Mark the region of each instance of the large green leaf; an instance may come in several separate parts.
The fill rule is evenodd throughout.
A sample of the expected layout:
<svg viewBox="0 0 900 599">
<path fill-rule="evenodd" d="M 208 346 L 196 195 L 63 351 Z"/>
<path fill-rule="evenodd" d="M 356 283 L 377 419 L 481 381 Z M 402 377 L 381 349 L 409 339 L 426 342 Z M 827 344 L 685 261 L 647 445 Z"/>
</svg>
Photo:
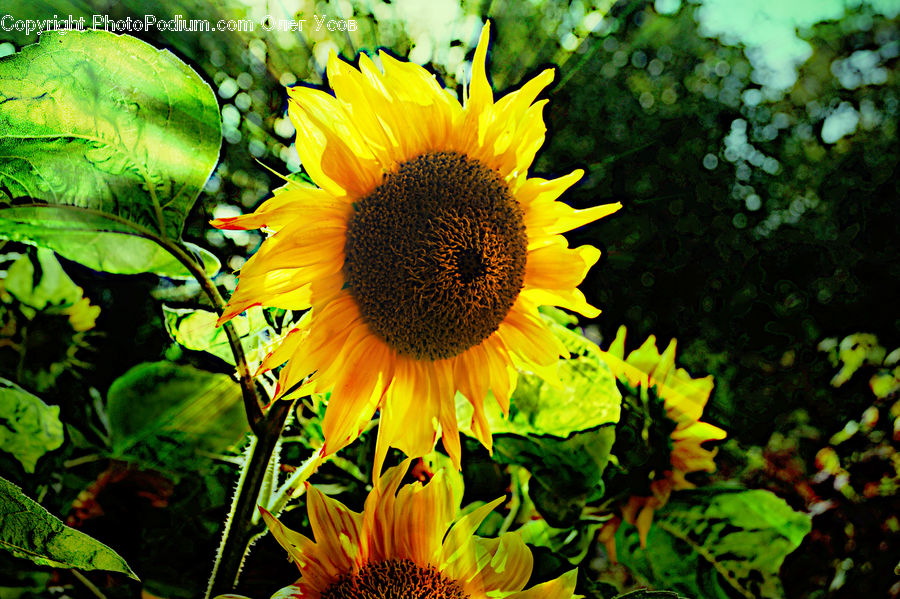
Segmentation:
<svg viewBox="0 0 900 599">
<path fill-rule="evenodd" d="M 559 360 L 557 382 L 533 374 L 521 373 L 512 399 L 509 418 L 504 417 L 495 401 L 485 401 L 487 415 L 494 438 L 495 459 L 501 462 L 525 466 L 535 479 L 529 487 L 529 493 L 541 512 L 554 526 L 567 527 L 577 519 L 588 496 L 602 492 L 602 477 L 615 436 L 615 425 L 619 418 L 621 398 L 613 376 L 599 356 L 599 348 L 580 334 L 548 319 L 548 323 L 573 355 L 569 359 Z M 472 409 L 468 402 L 457 396 L 457 411 L 461 422 L 470 422 Z"/>
<path fill-rule="evenodd" d="M 187 276 L 186 269 L 156 246 L 152 240 L 179 241 L 184 221 L 217 161 L 222 136 L 217 101 L 210 87 L 189 67 L 168 51 L 161 51 L 133 37 L 97 31 L 42 34 L 40 42 L 0 61 L 0 201 L 15 201 L 16 207 L 0 209 L 0 236 L 41 245 L 91 267 L 123 274 L 150 272 L 176 277 Z"/>
<path fill-rule="evenodd" d="M 48 452 L 59 448 L 64 440 L 63 426 L 59 418 L 60 406 L 49 406 L 35 396 L 27 392 L 8 380 L 0 378 L 0 447 L 4 451 L 11 453 L 22 465 L 26 472 L 33 473 L 38 459 Z"/>
<path fill-rule="evenodd" d="M 133 579 L 137 577 L 122 558 L 114 551 L 102 543 L 83 533 L 67 526 L 37 503 L 25 495 L 19 487 L 0 477 L 0 545 L 17 557 L 29 559 L 37 564 L 54 567 L 88 570 L 106 570 L 124 573 Z"/>
<path fill-rule="evenodd" d="M 657 586 L 672 589 L 698 599 L 727 598 L 735 594 L 752 599 L 759 598 L 778 599 L 783 596 L 779 576 L 779 569 L 786 556 L 797 548 L 812 528 L 809 515 L 793 511 L 784 501 L 768 491 L 735 489 L 705 489 L 674 493 L 665 507 L 656 513 L 648 537 L 646 549 L 641 548 L 636 528 L 623 524 L 616 536 L 616 548 L 619 560 Z"/>
<path fill-rule="evenodd" d="M 164 361 L 139 364 L 114 381 L 108 392 L 108 411 L 114 453 L 123 454 L 136 445 L 154 440 L 161 436 L 175 434 L 183 435 L 192 442 L 192 446 L 213 451 L 220 451 L 238 442 L 247 428 L 240 387 L 228 375 L 213 373 Z"/>
</svg>

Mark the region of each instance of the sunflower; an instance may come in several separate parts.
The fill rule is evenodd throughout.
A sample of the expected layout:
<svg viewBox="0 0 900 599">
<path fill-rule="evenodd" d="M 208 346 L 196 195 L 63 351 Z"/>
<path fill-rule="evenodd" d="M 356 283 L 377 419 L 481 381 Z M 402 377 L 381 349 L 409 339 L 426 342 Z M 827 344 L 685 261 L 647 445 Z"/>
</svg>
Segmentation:
<svg viewBox="0 0 900 599">
<path fill-rule="evenodd" d="M 443 471 L 438 471 L 430 482 L 400 486 L 411 461 L 407 461 L 388 470 L 376 483 L 366 500 L 362 514 L 354 512 L 310 486 L 307 500 L 308 514 L 315 541 L 286 528 L 270 513 L 260 508 L 267 526 L 301 571 L 301 578 L 294 584 L 282 590 L 272 598 L 335 599 L 372 599 L 416 597 L 420 599 L 484 599 L 501 596 L 511 599 L 572 599 L 576 580 L 575 569 L 554 580 L 522 590 L 531 575 L 533 556 L 517 533 L 505 533 L 495 540 L 478 537 L 473 534 L 485 517 L 502 501 L 502 497 L 458 518 L 460 498 L 443 478 Z"/>
<path fill-rule="evenodd" d="M 491 450 L 491 435 L 482 404 L 490 391 L 506 413 L 519 368 L 546 372 L 565 351 L 536 311 L 539 305 L 561 306 L 594 318 L 599 313 L 576 288 L 601 253 L 592 246 L 570 248 L 562 233 L 613 213 L 620 203 L 576 210 L 556 199 L 584 174 L 579 170 L 551 181 L 526 175 L 546 133 L 541 111 L 547 100 L 534 101 L 555 76 L 551 68 L 495 102 L 486 72 L 489 24 L 481 32 L 462 104 L 425 69 L 380 52 L 381 70 L 363 53 L 356 68 L 331 55 L 327 64 L 328 81 L 335 94 L 308 87 L 290 87 L 289 115 L 297 131 L 296 146 L 305 171 L 316 186 L 291 182 L 251 214 L 211 221 L 219 229 L 265 229 L 271 233 L 241 270 L 238 285 L 220 321 L 224 321 L 255 305 L 308 311 L 261 365 L 260 372 L 282 365 L 275 397 L 331 392 L 323 424 L 325 443 L 321 455 L 329 455 L 353 441 L 379 408 L 380 420 L 376 455 L 381 462 L 389 445 L 417 457 L 430 451 L 440 432 L 446 451 L 459 467 L 460 445 L 454 397 L 459 390 L 474 407 L 472 427 L 478 439 Z"/>
<path fill-rule="evenodd" d="M 600 532 L 600 540 L 606 544 L 610 556 L 615 557 L 614 535 L 622 519 L 638 528 L 641 546 L 645 546 L 655 510 L 666 504 L 672 491 L 695 487 L 686 477 L 687 474 L 700 471 L 713 472 L 715 451 L 702 447 L 704 442 L 725 439 L 725 430 L 700 420 L 714 384 L 712 376 L 694 379 L 683 369 L 675 367 L 676 340 L 672 340 L 661 355 L 657 349 L 655 336 L 651 335 L 638 349 L 633 351 L 625 359 L 624 352 L 626 329 L 622 325 L 608 350 L 599 353 L 617 378 L 633 388 L 655 389 L 654 397 L 661 398 L 669 430 L 670 452 L 667 469 L 656 473 L 650 485 L 650 496 L 632 495 L 620 509 L 621 517 L 616 516 L 608 522 Z"/>
</svg>

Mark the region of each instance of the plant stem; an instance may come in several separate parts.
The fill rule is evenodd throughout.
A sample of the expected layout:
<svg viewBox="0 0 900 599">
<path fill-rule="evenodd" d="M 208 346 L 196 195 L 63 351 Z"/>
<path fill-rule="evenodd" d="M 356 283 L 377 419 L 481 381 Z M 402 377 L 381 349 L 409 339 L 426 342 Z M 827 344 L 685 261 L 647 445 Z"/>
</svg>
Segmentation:
<svg viewBox="0 0 900 599">
<path fill-rule="evenodd" d="M 235 364 L 241 386 L 245 410 L 250 428 L 257 437 L 265 436 L 265 431 L 261 429 L 264 416 L 254 380 L 250 372 L 239 336 L 232 323 L 229 321 L 222 324 L 235 360 Z M 158 242 L 187 268 L 197 281 L 217 310 L 221 313 L 226 304 L 216 286 L 205 271 L 202 265 L 187 251 L 180 244 L 158 239 Z"/>
<path fill-rule="evenodd" d="M 71 206 L 56 206 L 59 210 L 72 211 L 76 216 L 85 214 L 99 216 L 122 226 L 114 232 L 142 237 L 159 245 L 179 261 L 197 281 L 216 309 L 221 313 L 226 304 L 215 285 L 206 273 L 201 260 L 195 257 L 182 243 L 167 236 L 161 224 L 159 230 L 152 230 L 137 223 L 131 222 L 121 217 L 94 209 Z M 242 390 L 245 410 L 251 430 L 259 437 L 261 432 L 259 428 L 263 418 L 262 404 L 259 399 L 254 381 L 249 369 L 240 339 L 234 327 L 230 322 L 225 322 L 223 326 L 235 359 L 235 364 Z M 157 204 L 156 209 L 159 222 L 162 223 L 162 215 Z M 41 204 L 30 204 L 22 206 L 36 206 Z"/>
<path fill-rule="evenodd" d="M 230 511 L 206 594 L 207 599 L 218 594 L 230 592 L 236 584 L 248 547 L 249 542 L 255 534 L 252 523 L 269 464 L 279 440 L 283 426 L 294 404 L 292 401 L 276 401 L 268 411 L 262 424 L 264 434 L 253 441 L 240 475 L 233 504 Z"/>
<path fill-rule="evenodd" d="M 83 584 L 90 590 L 92 594 L 96 596 L 99 599 L 107 599 L 107 598 L 98 587 L 77 570 L 73 568 L 70 568 L 70 572 Z"/>
<path fill-rule="evenodd" d="M 256 385 L 250 372 L 239 336 L 231 322 L 225 322 L 223 326 L 233 354 L 241 385 L 246 415 L 253 435 L 246 458 L 242 466 L 234 498 L 227 518 L 206 592 L 206 598 L 229 592 L 235 587 L 251 541 L 255 535 L 253 520 L 264 484 L 285 423 L 295 402 L 276 401 L 264 414 Z M 220 314 L 224 310 L 225 302 L 214 283 L 206 273 L 201 261 L 194 258 L 182 245 L 166 241 L 162 245 L 185 266 L 198 282 Z"/>
</svg>

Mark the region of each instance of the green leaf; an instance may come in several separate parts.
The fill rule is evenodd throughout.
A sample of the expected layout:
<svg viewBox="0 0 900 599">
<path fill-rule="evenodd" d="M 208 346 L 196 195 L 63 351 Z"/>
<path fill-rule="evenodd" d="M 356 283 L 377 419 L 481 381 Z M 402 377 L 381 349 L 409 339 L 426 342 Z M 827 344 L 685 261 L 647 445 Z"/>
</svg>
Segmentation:
<svg viewBox="0 0 900 599">
<path fill-rule="evenodd" d="M 109 390 L 107 412 L 111 427 L 113 451 L 120 455 L 137 445 L 174 433 L 185 435 L 194 446 L 212 451 L 221 451 L 239 442 L 247 428 L 239 385 L 229 376 L 163 361 L 139 364 L 114 381 Z"/>
<path fill-rule="evenodd" d="M 783 596 L 778 572 L 786 556 L 797 548 L 811 529 L 811 518 L 806 514 L 795 512 L 781 499 L 770 492 L 762 490 L 720 489 L 674 492 L 667 506 L 656 512 L 648 537 L 646 549 L 641 549 L 636 528 L 622 524 L 616 536 L 616 548 L 619 560 L 628 567 L 644 576 L 655 586 L 673 589 L 690 597 L 703 598 L 728 598 L 733 591 L 749 599 L 759 598 L 776 599 Z"/>
<path fill-rule="evenodd" d="M 500 462 L 525 466 L 537 481 L 529 485 L 530 495 L 543 515 L 553 526 L 566 527 L 577 519 L 588 496 L 602 491 L 602 474 L 607 464 L 620 414 L 621 396 L 613 376 L 599 356 L 599 348 L 580 334 L 548 319 L 548 323 L 573 355 L 558 362 L 558 381 L 550 381 L 533 374 L 520 374 L 511 403 L 509 418 L 504 417 L 495 401 L 485 401 L 487 417 L 494 436 L 494 457 Z M 461 423 L 470 422 L 472 413 L 471 405 L 462 396 L 457 395 L 457 412 Z"/>
<path fill-rule="evenodd" d="M 203 309 L 178 309 L 163 305 L 164 321 L 167 331 L 175 341 L 187 349 L 208 352 L 232 365 L 236 363 L 224 328 L 216 326 L 217 314 Z M 257 351 L 270 337 L 268 333 L 270 328 L 263 314 L 263 309 L 259 307 L 249 308 L 246 316 L 240 315 L 231 320 L 242 341 L 245 352 Z"/>
<path fill-rule="evenodd" d="M 532 474 L 533 478 L 529 488 L 529 495 L 543 517 L 554 527 L 569 527 L 578 520 L 589 497 L 602 492 L 602 474 L 607 464 L 615 436 L 614 425 L 605 425 L 591 430 L 572 433 L 568 438 L 534 435 L 502 435 L 495 438 L 495 459 L 501 462 L 525 466 Z"/>
<path fill-rule="evenodd" d="M 34 473 L 38 459 L 48 452 L 57 449 L 63 444 L 64 438 L 63 426 L 59 418 L 60 406 L 49 406 L 35 396 L 27 392 L 8 380 L 0 378 L 0 447 L 4 451 L 11 453 L 22 465 L 26 472 Z"/>
<path fill-rule="evenodd" d="M 61 255 L 95 270 L 121 274 L 137 274 L 149 272 L 175 279 L 183 279 L 192 277 L 186 267 L 146 233 L 101 214 L 70 206 L 30 205 L 0 208 L 0 237 L 49 248 Z M 205 271 L 211 276 L 219 271 L 220 263 L 212 253 L 193 244 L 181 242 L 203 261 Z"/>
<path fill-rule="evenodd" d="M 36 502 L 24 495 L 20 488 L 0 477 L 0 545 L 17 557 L 29 559 L 37 564 L 54 567 L 87 570 L 106 570 L 124 573 L 133 579 L 139 580 L 123 559 L 109 547 L 87 535 L 65 525 Z"/>
<path fill-rule="evenodd" d="M 133 37 L 100 31 L 46 32 L 38 43 L 0 61 L 0 189 L 19 205 L 0 210 L 0 236 L 51 248 L 64 256 L 96 269 L 125 274 L 150 272 L 177 277 L 187 276 L 186 270 L 154 244 L 154 240 L 179 241 L 185 220 L 217 161 L 222 136 L 217 101 L 209 86 L 189 67 L 166 50 L 161 51 Z"/>
<path fill-rule="evenodd" d="M 36 310 L 42 310 L 49 305 L 54 306 L 70 306 L 80 301 L 83 297 L 83 291 L 63 270 L 52 251 L 39 249 L 35 260 L 24 254 L 8 268 L 4 282 L 5 289 L 21 302 Z"/>
<path fill-rule="evenodd" d="M 606 581 L 585 579 L 581 588 L 576 589 L 581 593 L 583 593 L 586 599 L 610 599 L 617 598 L 619 594 L 618 588 L 614 585 Z"/>
<path fill-rule="evenodd" d="M 564 558 L 571 564 L 576 566 L 583 562 L 594 543 L 597 535 L 604 523 L 589 521 L 580 521 L 574 526 L 566 528 L 553 528 L 545 519 L 531 519 L 515 531 L 525 543 L 538 547 L 546 547 L 559 557 Z"/>
</svg>

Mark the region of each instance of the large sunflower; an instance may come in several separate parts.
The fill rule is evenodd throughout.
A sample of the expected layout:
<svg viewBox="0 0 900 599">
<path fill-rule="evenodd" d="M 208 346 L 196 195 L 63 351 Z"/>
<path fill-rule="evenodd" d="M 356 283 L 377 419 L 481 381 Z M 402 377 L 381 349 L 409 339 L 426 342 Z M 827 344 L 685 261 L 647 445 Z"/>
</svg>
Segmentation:
<svg viewBox="0 0 900 599">
<path fill-rule="evenodd" d="M 626 357 L 624 351 L 626 328 L 622 326 L 607 351 L 599 353 L 616 377 L 634 389 L 655 389 L 654 399 L 662 400 L 671 444 L 667 468 L 653 474 L 653 479 L 649 485 L 651 495 L 633 494 L 620 508 L 621 518 L 615 517 L 601 530 L 600 538 L 606 545 L 611 556 L 615 556 L 613 536 L 622 518 L 637 527 L 640 536 L 641 546 L 645 546 L 655 510 L 666 504 L 672 491 L 695 487 L 686 477 L 689 473 L 702 471 L 713 472 L 716 468 L 714 460 L 715 451 L 702 446 L 705 442 L 725 439 L 725 431 L 700 419 L 714 385 L 713 376 L 693 379 L 688 372 L 675 366 L 676 340 L 672 340 L 661 355 L 657 349 L 655 336 L 649 336 L 643 344 Z"/>
<path fill-rule="evenodd" d="M 221 320 L 229 319 L 255 304 L 310 311 L 262 364 L 261 371 L 283 365 L 276 394 L 331 392 L 323 424 L 326 456 L 351 443 L 380 407 L 378 454 L 382 459 L 389 445 L 415 457 L 432 449 L 439 430 L 447 453 L 459 466 L 460 444 L 453 398 L 458 390 L 474 405 L 473 431 L 489 450 L 492 438 L 482 407 L 489 390 L 506 412 L 518 367 L 536 371 L 554 364 L 565 351 L 538 315 L 537 305 L 563 306 L 593 318 L 599 313 L 576 288 L 601 253 L 592 246 L 570 248 L 562 233 L 615 212 L 618 203 L 578 211 L 555 200 L 584 174 L 579 170 L 553 181 L 526 176 L 545 135 L 542 110 L 547 100 L 534 101 L 554 77 L 551 68 L 495 102 L 486 73 L 489 26 L 484 26 L 474 55 L 471 78 L 462 104 L 425 69 L 380 52 L 381 72 L 367 55 L 360 55 L 358 70 L 331 54 L 326 68 L 333 95 L 310 87 L 290 87 L 289 114 L 297 130 L 296 146 L 304 169 L 317 187 L 291 183 L 251 214 L 212 221 L 222 229 L 266 228 L 271 234 L 242 268 L 238 285 Z"/>
<path fill-rule="evenodd" d="M 483 599 L 500 596 L 510 599 L 572 599 L 576 578 L 574 570 L 558 578 L 522 591 L 532 572 L 533 556 L 517 533 L 506 533 L 494 540 L 473 536 L 479 524 L 504 498 L 486 504 L 464 516 L 458 517 L 460 499 L 439 472 L 427 485 L 417 482 L 400 487 L 409 465 L 408 461 L 390 469 L 376 482 L 365 503 L 363 513 L 354 512 L 310 486 L 307 501 L 309 520 L 316 542 L 285 527 L 273 516 L 262 509 L 267 526 L 301 571 L 301 578 L 275 595 L 273 599 L 301 598 L 308 599 L 379 599 L 415 597 L 422 599 Z"/>
</svg>

